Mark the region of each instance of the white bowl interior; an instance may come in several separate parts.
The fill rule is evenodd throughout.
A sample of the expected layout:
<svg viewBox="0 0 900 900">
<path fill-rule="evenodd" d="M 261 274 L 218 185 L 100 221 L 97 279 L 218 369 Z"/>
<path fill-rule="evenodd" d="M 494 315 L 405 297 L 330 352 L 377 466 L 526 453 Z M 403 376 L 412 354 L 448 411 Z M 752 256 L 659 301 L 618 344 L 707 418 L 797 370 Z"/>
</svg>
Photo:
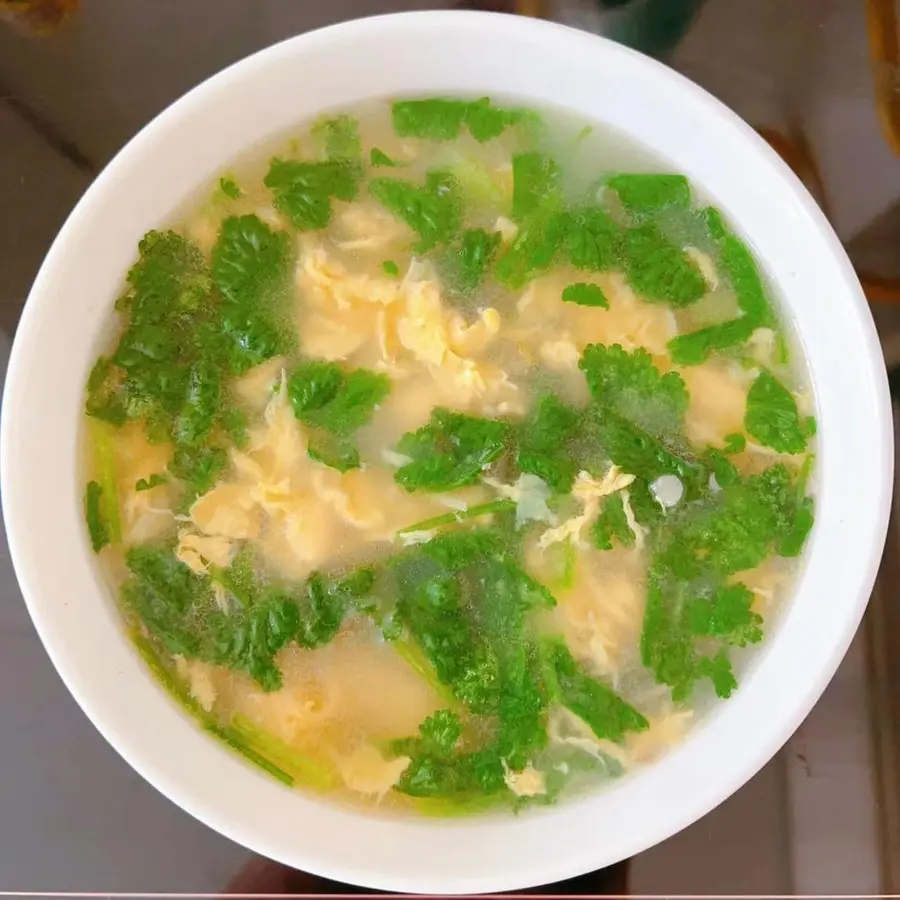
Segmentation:
<svg viewBox="0 0 900 900">
<path fill-rule="evenodd" d="M 313 873 L 384 889 L 445 893 L 505 890 L 551 882 L 613 863 L 658 842 L 703 815 L 751 777 L 787 739 L 824 689 L 855 631 L 875 576 L 886 527 L 892 465 L 890 413 L 883 362 L 865 300 L 843 251 L 817 207 L 787 168 L 753 131 L 706 93 L 657 63 L 595 36 L 533 20 L 477 14 L 435 12 L 368 19 L 307 34 L 264 51 L 212 78 L 167 110 L 124 149 L 88 191 L 57 238 L 34 285 L 16 337 L 4 401 L 2 429 L 2 490 L 15 566 L 33 619 L 55 665 L 75 697 L 104 736 L 144 777 L 189 813 L 257 852 Z M 657 151 L 698 185 L 737 223 L 778 288 L 805 351 L 819 403 L 818 518 L 797 595 L 739 691 L 664 759 L 599 793 L 545 811 L 514 817 L 437 821 L 370 817 L 290 791 L 259 773 L 200 731 L 154 681 L 127 640 L 88 547 L 81 511 L 82 479 L 76 454 L 85 379 L 127 267 L 144 232 L 163 223 L 190 192 L 247 147 L 318 113 L 375 96 L 448 93 L 514 95 L 536 105 L 558 106 L 590 122 L 605 123 Z"/>
</svg>

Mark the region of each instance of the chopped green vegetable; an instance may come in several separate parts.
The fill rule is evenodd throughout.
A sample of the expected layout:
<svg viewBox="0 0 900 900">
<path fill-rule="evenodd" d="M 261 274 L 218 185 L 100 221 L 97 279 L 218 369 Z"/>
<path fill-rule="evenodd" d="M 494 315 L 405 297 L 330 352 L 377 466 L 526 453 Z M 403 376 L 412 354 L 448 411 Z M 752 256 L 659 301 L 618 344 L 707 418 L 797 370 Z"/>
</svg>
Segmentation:
<svg viewBox="0 0 900 900">
<path fill-rule="evenodd" d="M 417 252 L 425 252 L 438 244 L 449 243 L 458 232 L 461 220 L 461 209 L 456 182 L 449 173 L 438 171 L 428 171 L 424 186 L 398 179 L 383 178 L 373 180 L 368 187 L 372 196 L 393 214 L 412 228 L 419 236 L 419 241 L 415 247 Z"/>
<path fill-rule="evenodd" d="M 467 126 L 473 138 L 482 143 L 498 136 L 509 126 L 521 121 L 530 114 L 527 110 L 507 109 L 493 106 L 487 97 L 474 101 L 465 101 L 449 98 L 433 98 L 410 101 L 399 101 L 392 104 L 392 115 L 395 132 L 402 137 L 415 137 L 438 141 L 452 140 L 457 137 L 463 124 Z"/>
<path fill-rule="evenodd" d="M 699 365 L 715 351 L 724 350 L 743 344 L 757 328 L 771 325 L 775 320 L 754 259 L 744 243 L 730 232 L 718 210 L 710 207 L 701 212 L 701 218 L 706 224 L 709 235 L 717 246 L 719 253 L 718 265 L 733 290 L 742 315 L 733 320 L 713 325 L 674 338 L 669 344 L 669 349 L 675 362 L 681 365 Z"/>
<path fill-rule="evenodd" d="M 374 583 L 374 573 L 369 568 L 362 568 L 342 580 L 331 580 L 318 573 L 311 574 L 305 586 L 304 596 L 300 604 L 300 615 L 296 638 L 300 645 L 310 649 L 329 643 L 335 636 L 349 610 L 361 606 L 369 594 Z"/>
<path fill-rule="evenodd" d="M 370 152 L 370 164 L 374 167 L 378 166 L 387 167 L 397 167 L 401 165 L 400 163 L 394 160 L 384 152 L 375 146 Z"/>
<path fill-rule="evenodd" d="M 359 161 L 362 157 L 362 153 L 357 120 L 353 117 L 346 115 L 340 115 L 335 117 L 325 118 L 316 123 L 312 129 L 312 137 L 323 144 L 325 158 L 329 160 L 344 160 Z"/>
<path fill-rule="evenodd" d="M 468 103 L 457 99 L 432 98 L 428 99 L 396 102 L 392 104 L 392 118 L 395 131 L 400 137 L 415 137 L 439 141 L 451 140 L 457 137 L 466 114 Z"/>
<path fill-rule="evenodd" d="M 95 553 L 99 553 L 104 547 L 110 544 L 111 540 L 109 529 L 103 515 L 102 506 L 102 499 L 103 489 L 97 481 L 89 481 L 86 487 L 84 503 L 84 512 L 92 547 Z"/>
<path fill-rule="evenodd" d="M 318 230 L 328 226 L 332 217 L 332 199 L 350 201 L 356 198 L 361 170 L 358 164 L 349 160 L 341 159 L 313 162 L 276 159 L 271 160 L 269 171 L 264 179 L 264 185 L 272 191 L 274 206 L 299 230 Z"/>
<path fill-rule="evenodd" d="M 807 430 L 799 415 L 794 397 L 771 373 L 764 371 L 754 381 L 748 393 L 744 423 L 746 430 L 756 441 L 781 453 L 798 454 L 805 451 L 807 442 Z"/>
<path fill-rule="evenodd" d="M 382 270 L 387 274 L 394 277 L 399 276 L 400 270 L 398 264 L 392 260 L 386 260 L 382 262 Z"/>
<path fill-rule="evenodd" d="M 340 434 L 350 434 L 369 422 L 374 410 L 390 391 L 390 380 L 385 375 L 364 369 L 346 369 L 336 363 L 310 359 L 296 367 L 288 380 L 288 395 L 297 418 L 306 424 Z"/>
<path fill-rule="evenodd" d="M 696 680 L 709 676 L 719 696 L 728 696 L 736 685 L 725 646 L 757 641 L 761 622 L 749 606 L 749 592 L 741 585 L 725 585 L 725 579 L 738 572 L 754 568 L 768 556 L 787 548 L 798 552 L 811 524 L 811 505 L 799 497 L 787 467 L 779 465 L 743 479 L 738 479 L 702 500 L 688 504 L 670 516 L 651 563 L 648 597 L 641 643 L 642 660 L 661 682 L 671 686 L 674 700 L 687 699 Z M 715 656 L 701 655 L 697 642 L 700 638 Z"/>
<path fill-rule="evenodd" d="M 507 109 L 493 106 L 489 98 L 485 97 L 466 105 L 465 121 L 470 133 L 475 140 L 482 143 L 497 137 L 509 126 L 513 125 L 522 120 L 527 111 L 514 109 Z"/>
<path fill-rule="evenodd" d="M 554 671 L 558 701 L 587 723 L 598 738 L 618 742 L 623 740 L 626 733 L 646 730 L 650 725 L 644 716 L 604 684 L 586 674 L 574 659 L 563 641 L 557 640 L 548 643 L 548 655 Z"/>
<path fill-rule="evenodd" d="M 520 222 L 538 210 L 552 198 L 558 195 L 560 189 L 561 171 L 554 159 L 546 154 L 535 152 L 515 154 L 512 159 L 513 187 L 512 218 Z"/>
<path fill-rule="evenodd" d="M 689 397 L 684 381 L 678 373 L 673 371 L 663 374 L 656 368 L 648 351 L 642 348 L 629 352 L 618 345 L 593 344 L 586 347 L 578 366 L 584 372 L 593 400 L 657 437 L 676 436 L 682 434 L 684 417 L 688 407 Z"/>
<path fill-rule="evenodd" d="M 476 289 L 483 279 L 500 244 L 501 235 L 496 232 L 492 233 L 481 229 L 469 229 L 462 233 L 458 247 L 455 251 L 454 260 L 455 280 L 462 292 L 471 293 Z"/>
<path fill-rule="evenodd" d="M 609 177 L 606 184 L 614 190 L 627 210 L 638 218 L 654 216 L 668 209 L 687 210 L 691 202 L 691 192 L 688 180 L 684 175 L 668 174 L 620 174 Z"/>
<path fill-rule="evenodd" d="M 603 290 L 599 285 L 580 282 L 568 285 L 562 292 L 562 300 L 584 306 L 598 307 L 608 309 L 610 304 Z"/>
<path fill-rule="evenodd" d="M 725 447 L 723 452 L 727 455 L 736 455 L 742 453 L 746 448 L 746 439 L 744 435 L 740 433 L 732 433 L 725 436 Z"/>
<path fill-rule="evenodd" d="M 507 287 L 516 291 L 529 281 L 551 267 L 563 245 L 566 235 L 567 217 L 557 209 L 540 209 L 521 224 L 515 240 L 512 245 L 498 261 L 495 271 L 496 278 Z"/>
<path fill-rule="evenodd" d="M 752 610 L 753 593 L 740 582 L 721 587 L 708 599 L 696 599 L 687 606 L 688 626 L 692 635 L 699 637 L 717 638 L 731 645 L 743 647 L 750 643 L 756 643 L 762 640 L 762 617 Z"/>
<path fill-rule="evenodd" d="M 535 475 L 547 483 L 554 493 L 563 494 L 570 492 L 576 475 L 577 465 L 569 444 L 577 437 L 579 422 L 579 412 L 565 404 L 552 394 L 546 394 L 533 406 L 526 419 L 517 431 L 516 442 L 516 464 L 521 472 Z"/>
<path fill-rule="evenodd" d="M 626 230 L 623 236 L 620 249 L 628 282 L 638 294 L 648 301 L 665 303 L 675 308 L 682 308 L 699 300 L 706 292 L 706 280 L 684 251 L 666 239 L 654 224 L 646 224 Z"/>
<path fill-rule="evenodd" d="M 592 535 L 594 544 L 598 549 L 605 550 L 612 549 L 614 540 L 627 548 L 635 545 L 635 536 L 628 523 L 625 511 L 621 492 L 617 492 L 604 498 L 600 512 L 592 527 Z"/>
<path fill-rule="evenodd" d="M 514 770 L 525 765 L 533 752 L 546 744 L 547 693 L 542 684 L 538 647 L 531 635 L 530 612 L 555 603 L 548 591 L 526 575 L 506 548 L 498 533 L 484 530 L 451 533 L 406 551 L 391 562 L 398 597 L 397 614 L 431 664 L 439 680 L 476 714 L 491 717 L 495 724 L 490 737 L 469 748 L 462 746 L 460 720 L 448 710 L 424 723 L 417 738 L 394 743 L 393 752 L 412 758 L 397 789 L 415 796 L 452 796 L 506 791 L 504 765 Z"/>
<path fill-rule="evenodd" d="M 719 263 L 720 268 L 728 278 L 740 308 L 757 328 L 773 323 L 774 318 L 755 260 L 745 244 L 728 230 L 719 212 L 713 208 L 707 208 L 703 214 L 706 220 L 711 237 L 718 243 L 720 256 Z"/>
<path fill-rule="evenodd" d="M 402 528 L 397 531 L 398 535 L 427 531 L 447 525 L 454 524 L 485 515 L 514 510 L 516 505 L 514 501 L 507 499 L 500 499 L 473 506 L 466 509 L 454 511 L 427 519 Z"/>
<path fill-rule="evenodd" d="M 700 365 L 715 351 L 728 349 L 744 343 L 752 334 L 757 326 L 750 316 L 745 315 L 736 319 L 713 325 L 677 336 L 670 341 L 668 345 L 673 361 L 680 365 Z"/>
<path fill-rule="evenodd" d="M 150 490 L 154 488 L 168 483 L 168 479 L 167 475 L 160 473 L 154 473 L 148 479 L 140 478 L 135 484 L 135 491 L 140 492 Z"/>
<path fill-rule="evenodd" d="M 222 296 L 221 319 L 223 332 L 229 343 L 230 372 L 240 374 L 290 348 L 275 315 L 287 287 L 290 260 L 289 239 L 286 233 L 273 230 L 255 215 L 225 218 L 212 253 L 212 276 Z"/>
<path fill-rule="evenodd" d="M 248 746 L 289 775 L 291 784 L 298 784 L 319 791 L 328 791 L 338 786 L 341 780 L 333 770 L 316 758 L 288 745 L 272 734 L 238 713 L 231 719 L 231 726 L 235 734 L 244 740 Z"/>
<path fill-rule="evenodd" d="M 288 380 L 287 391 L 295 414 L 301 422 L 320 431 L 311 433 L 308 451 L 311 457 L 340 470 L 358 467 L 359 458 L 351 438 L 354 432 L 368 423 L 375 409 L 390 391 L 390 380 L 387 376 L 364 369 L 347 370 L 336 363 L 310 359 L 296 367 Z"/>
<path fill-rule="evenodd" d="M 572 209 L 566 217 L 565 236 L 565 246 L 572 264 L 579 269 L 598 272 L 611 270 L 616 266 L 618 259 L 618 247 L 620 240 L 620 228 L 603 209 L 592 206 L 586 206 Z"/>
<path fill-rule="evenodd" d="M 230 177 L 222 177 L 219 182 L 219 186 L 222 193 L 230 199 L 238 199 L 242 194 L 242 192 L 236 181 Z"/>
<path fill-rule="evenodd" d="M 434 410 L 428 423 L 417 431 L 404 434 L 396 448 L 397 452 L 409 457 L 412 461 L 395 471 L 395 480 L 408 490 L 449 491 L 477 482 L 488 467 L 506 450 L 511 430 L 507 424 L 496 420 L 477 418 L 439 408 Z"/>
<path fill-rule="evenodd" d="M 122 538 L 117 485 L 115 433 L 112 427 L 105 422 L 92 420 L 89 424 L 88 431 L 90 442 L 90 449 L 100 491 L 92 490 L 96 497 L 92 498 L 88 508 L 96 505 L 99 515 L 96 520 L 102 521 L 109 543 L 118 544 Z"/>
<path fill-rule="evenodd" d="M 243 551 L 227 569 L 213 568 L 208 576 L 196 574 L 176 558 L 170 546 L 139 545 L 128 550 L 125 561 L 132 575 L 122 588 L 124 606 L 138 617 L 151 636 L 169 652 L 247 672 L 265 691 L 279 690 L 284 679 L 274 660 L 278 652 L 292 640 L 305 647 L 317 647 L 333 639 L 347 612 L 364 608 L 375 578 L 373 572 L 365 567 L 337 580 L 315 573 L 299 588 L 288 589 L 263 584 L 255 574 L 253 558 Z M 220 601 L 214 599 L 213 584 L 218 586 Z"/>
</svg>

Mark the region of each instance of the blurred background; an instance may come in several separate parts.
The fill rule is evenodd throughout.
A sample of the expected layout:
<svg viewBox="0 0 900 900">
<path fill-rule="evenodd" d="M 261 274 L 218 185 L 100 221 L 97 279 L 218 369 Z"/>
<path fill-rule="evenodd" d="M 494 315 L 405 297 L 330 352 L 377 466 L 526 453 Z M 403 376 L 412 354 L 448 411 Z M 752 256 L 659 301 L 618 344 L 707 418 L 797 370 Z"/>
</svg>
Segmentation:
<svg viewBox="0 0 900 900">
<path fill-rule="evenodd" d="M 134 133 L 175 98 L 224 66 L 271 43 L 329 23 L 383 12 L 432 8 L 466 8 L 545 17 L 606 35 L 661 59 L 708 89 L 759 130 L 807 183 L 850 253 L 873 309 L 894 383 L 900 361 L 900 0 L 487 0 L 439 4 L 420 0 L 90 0 L 0 0 L 0 365 L 3 369 L 25 298 L 42 259 L 61 223 L 96 174 Z M 579 891 L 650 893 L 894 893 L 900 891 L 900 575 L 898 533 L 893 529 L 866 623 L 826 694 L 783 751 L 743 789 L 696 825 L 620 867 L 568 886 Z M 0 891 L 194 892 L 337 889 L 273 867 L 191 819 L 141 780 L 100 738 L 58 680 L 29 622 L 0 530 Z"/>
</svg>

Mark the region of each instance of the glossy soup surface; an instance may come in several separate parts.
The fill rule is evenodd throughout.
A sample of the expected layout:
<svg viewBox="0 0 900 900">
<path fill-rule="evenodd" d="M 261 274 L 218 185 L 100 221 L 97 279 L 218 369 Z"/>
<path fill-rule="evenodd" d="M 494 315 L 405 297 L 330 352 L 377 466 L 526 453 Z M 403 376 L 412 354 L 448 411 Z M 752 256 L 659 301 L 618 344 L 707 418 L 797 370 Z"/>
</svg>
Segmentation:
<svg viewBox="0 0 900 900">
<path fill-rule="evenodd" d="M 124 284 L 110 340 L 87 383 L 85 513 L 90 536 L 132 635 L 157 677 L 217 736 L 286 783 L 358 801 L 438 815 L 553 801 L 562 793 L 649 762 L 685 737 L 703 707 L 734 692 L 749 647 L 761 641 L 790 589 L 814 510 L 807 489 L 813 459 L 814 411 L 802 364 L 747 247 L 681 176 L 618 136 L 553 115 L 479 100 L 434 99 L 372 104 L 301 125 L 291 139 L 251 152 L 200 193 L 167 229 L 147 234 Z"/>
</svg>

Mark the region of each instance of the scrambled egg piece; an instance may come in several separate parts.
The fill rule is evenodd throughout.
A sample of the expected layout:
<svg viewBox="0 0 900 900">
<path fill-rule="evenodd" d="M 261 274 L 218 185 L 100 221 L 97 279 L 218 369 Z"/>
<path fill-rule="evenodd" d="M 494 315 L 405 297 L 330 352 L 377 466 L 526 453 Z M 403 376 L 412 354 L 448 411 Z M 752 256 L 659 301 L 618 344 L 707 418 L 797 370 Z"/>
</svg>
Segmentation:
<svg viewBox="0 0 900 900">
<path fill-rule="evenodd" d="M 190 695 L 197 701 L 204 710 L 211 711 L 218 695 L 218 690 L 216 686 L 217 674 L 217 669 L 209 664 L 197 659 L 188 660 L 179 655 L 175 655 L 176 674 L 187 682 Z"/>
<path fill-rule="evenodd" d="M 484 309 L 473 323 L 443 305 L 440 282 L 430 264 L 413 260 L 403 281 L 380 276 L 351 273 L 320 246 L 305 251 L 297 275 L 305 301 L 301 339 L 304 352 L 311 356 L 333 360 L 347 360 L 388 372 L 394 379 L 409 376 L 417 365 L 425 368 L 439 388 L 437 403 L 482 414 L 522 414 L 524 407 L 517 387 L 500 368 L 474 358 L 484 353 L 500 333 L 502 322 L 500 314 L 493 308 Z M 370 341 L 373 334 L 377 334 L 377 342 Z"/>
<path fill-rule="evenodd" d="M 685 419 L 686 434 L 693 442 L 702 443 L 722 444 L 727 434 L 743 431 L 743 422 L 749 385 L 748 376 L 743 369 L 739 371 L 727 363 L 717 361 L 684 368 L 680 373 L 690 394 L 689 404 Z"/>
<path fill-rule="evenodd" d="M 545 549 L 554 543 L 569 541 L 582 546 L 582 531 L 598 515 L 602 498 L 619 491 L 631 484 L 634 480 L 634 476 L 623 472 L 613 464 L 599 482 L 583 470 L 578 474 L 573 487 L 572 494 L 582 505 L 582 513 L 572 517 L 559 525 L 544 532 L 541 536 L 539 542 L 540 549 Z"/>
<path fill-rule="evenodd" d="M 602 557 L 587 560 L 577 568 L 574 583 L 570 589 L 556 592 L 558 603 L 552 615 L 573 653 L 586 662 L 595 674 L 609 678 L 616 684 L 620 672 L 637 662 L 636 651 L 642 627 L 645 603 L 642 568 L 631 551 L 618 549 L 604 552 Z"/>
<path fill-rule="evenodd" d="M 338 770 L 345 784 L 349 789 L 365 795 L 374 795 L 380 800 L 399 780 L 411 762 L 410 757 L 399 757 L 389 760 L 385 759 L 377 748 L 369 744 L 362 744 L 347 756 L 337 756 L 336 763 Z"/>
<path fill-rule="evenodd" d="M 553 359 L 555 355 L 565 360 L 571 349 L 552 347 L 553 343 L 563 342 L 574 345 L 578 354 L 590 343 L 619 344 L 629 351 L 642 346 L 654 355 L 663 357 L 667 355 L 667 343 L 676 335 L 676 321 L 670 310 L 664 306 L 642 302 L 627 284 L 623 275 L 617 272 L 603 273 L 592 278 L 603 290 L 609 303 L 609 309 L 601 310 L 560 301 L 562 291 L 568 284 L 585 280 L 584 274 L 573 270 L 552 273 L 532 281 L 517 302 L 518 317 L 510 334 L 527 359 Z M 544 350 L 548 335 L 552 335 L 551 346 Z"/>
<path fill-rule="evenodd" d="M 197 574 L 205 574 L 210 564 L 220 567 L 227 567 L 231 563 L 234 553 L 234 546 L 231 541 L 221 535 L 209 536 L 195 533 L 186 529 L 180 529 L 178 538 L 175 556 Z"/>
<path fill-rule="evenodd" d="M 174 519 L 172 511 L 172 498 L 169 486 L 161 485 L 149 490 L 137 491 L 136 487 L 137 481 L 165 471 L 171 456 L 171 449 L 168 445 L 152 444 L 148 441 L 142 424 L 132 422 L 124 425 L 117 432 L 115 448 L 115 461 L 122 516 L 123 539 L 126 544 L 141 543 L 160 536 L 172 527 Z"/>
<path fill-rule="evenodd" d="M 516 772 L 509 769 L 504 762 L 504 780 L 510 791 L 520 797 L 532 797 L 546 794 L 547 790 L 543 773 L 529 765 L 520 771 Z"/>
</svg>

